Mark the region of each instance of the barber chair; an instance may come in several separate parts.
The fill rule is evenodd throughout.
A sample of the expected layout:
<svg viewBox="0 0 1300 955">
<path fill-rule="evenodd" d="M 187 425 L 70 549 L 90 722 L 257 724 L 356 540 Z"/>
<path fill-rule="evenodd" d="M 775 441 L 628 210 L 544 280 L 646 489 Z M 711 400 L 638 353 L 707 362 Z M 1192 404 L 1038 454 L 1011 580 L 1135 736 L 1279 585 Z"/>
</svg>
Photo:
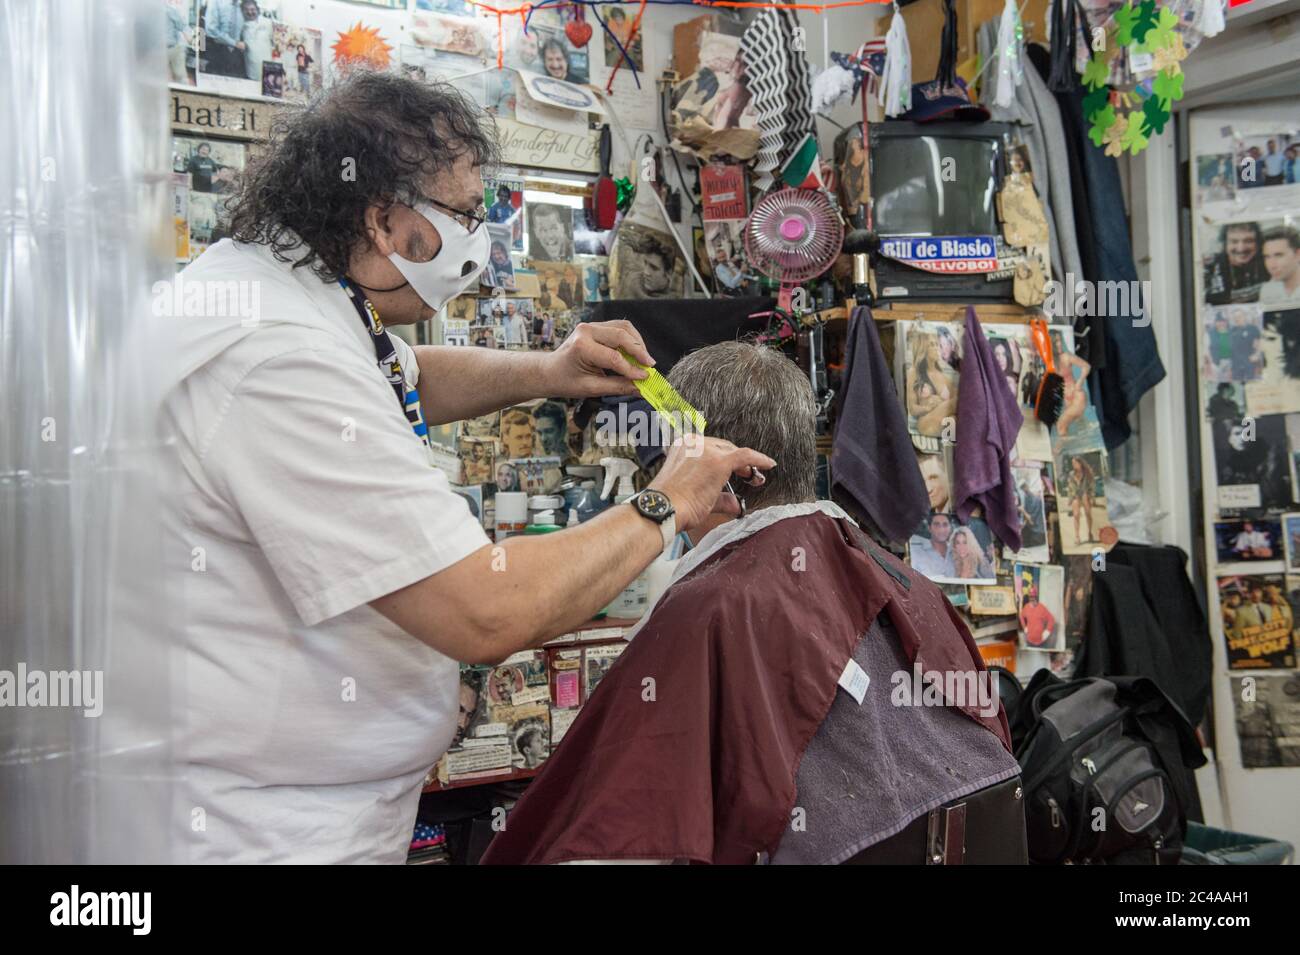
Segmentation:
<svg viewBox="0 0 1300 955">
<path fill-rule="evenodd" d="M 850 865 L 1023 865 L 1028 863 L 1023 790 L 1018 776 L 944 805 L 917 818 L 899 833 L 865 849 L 844 863 Z"/>
</svg>

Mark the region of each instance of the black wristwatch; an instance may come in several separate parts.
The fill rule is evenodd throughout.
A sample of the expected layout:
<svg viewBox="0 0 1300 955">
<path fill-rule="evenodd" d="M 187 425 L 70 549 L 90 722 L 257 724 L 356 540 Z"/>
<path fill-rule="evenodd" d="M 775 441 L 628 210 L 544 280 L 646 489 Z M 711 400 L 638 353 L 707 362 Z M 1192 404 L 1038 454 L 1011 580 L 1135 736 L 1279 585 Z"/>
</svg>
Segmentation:
<svg viewBox="0 0 1300 955">
<path fill-rule="evenodd" d="M 670 547 L 676 534 L 675 509 L 667 495 L 655 489 L 646 489 L 627 500 L 641 515 L 659 526 L 665 551 Z"/>
</svg>

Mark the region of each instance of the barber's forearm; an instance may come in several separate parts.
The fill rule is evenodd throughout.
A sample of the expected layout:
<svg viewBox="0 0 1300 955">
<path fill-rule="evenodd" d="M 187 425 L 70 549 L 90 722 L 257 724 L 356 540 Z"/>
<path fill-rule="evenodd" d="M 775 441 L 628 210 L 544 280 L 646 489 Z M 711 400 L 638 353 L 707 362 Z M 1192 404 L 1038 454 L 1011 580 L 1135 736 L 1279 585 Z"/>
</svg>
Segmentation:
<svg viewBox="0 0 1300 955">
<path fill-rule="evenodd" d="M 447 656 L 467 664 L 495 664 L 518 651 L 535 647 L 584 623 L 609 602 L 660 553 L 663 541 L 658 527 L 628 506 L 615 507 L 579 527 L 547 535 L 511 537 L 498 546 L 486 545 L 438 573 L 371 602 L 371 606 L 413 636 Z"/>
<path fill-rule="evenodd" d="M 546 535 L 512 537 L 502 544 L 505 570 L 493 576 L 505 618 L 526 624 L 512 634 L 505 655 L 535 646 L 586 623 L 621 592 L 640 573 L 663 551 L 660 528 L 628 506 L 617 506 L 578 527 Z"/>
<path fill-rule="evenodd" d="M 493 412 L 515 403 L 546 396 L 541 353 L 452 346 L 416 346 L 415 351 L 420 371 L 418 390 L 426 423 L 433 425 L 468 419 Z"/>
</svg>

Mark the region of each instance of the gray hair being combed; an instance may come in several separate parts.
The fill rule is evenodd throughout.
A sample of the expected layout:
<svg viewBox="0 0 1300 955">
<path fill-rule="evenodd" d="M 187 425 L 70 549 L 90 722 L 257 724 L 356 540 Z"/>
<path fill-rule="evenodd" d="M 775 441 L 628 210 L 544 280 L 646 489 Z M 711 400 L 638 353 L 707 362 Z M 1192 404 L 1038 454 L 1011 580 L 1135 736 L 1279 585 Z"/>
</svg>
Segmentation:
<svg viewBox="0 0 1300 955">
<path fill-rule="evenodd" d="M 776 350 L 744 342 L 730 341 L 707 346 L 685 356 L 673 368 L 667 378 L 680 395 L 703 414 L 707 422 L 706 433 L 764 453 L 778 462 L 778 468 L 768 473 L 765 486 L 753 489 L 736 480 L 732 485 L 751 508 L 811 501 L 815 498 L 816 406 L 810 382 L 797 365 Z"/>
</svg>

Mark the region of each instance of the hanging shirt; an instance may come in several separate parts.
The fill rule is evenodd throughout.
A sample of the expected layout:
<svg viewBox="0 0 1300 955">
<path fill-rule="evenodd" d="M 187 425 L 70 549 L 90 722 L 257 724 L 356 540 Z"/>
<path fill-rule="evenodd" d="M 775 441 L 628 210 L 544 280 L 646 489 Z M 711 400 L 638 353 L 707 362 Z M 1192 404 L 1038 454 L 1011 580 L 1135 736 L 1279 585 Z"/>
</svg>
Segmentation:
<svg viewBox="0 0 1300 955">
<path fill-rule="evenodd" d="M 236 290 L 252 315 L 166 316 L 155 329 L 170 358 L 159 370 L 178 466 L 168 485 L 176 489 L 179 508 L 168 516 L 174 558 L 168 585 L 184 593 L 173 628 L 185 660 L 176 751 L 186 780 L 173 824 L 180 857 L 203 862 L 402 862 L 408 847 L 423 777 L 450 743 L 458 715 L 458 666 L 369 607 L 368 602 L 437 573 L 489 543 L 480 524 L 429 459 L 344 288 L 275 260 L 266 248 L 225 241 L 215 244 L 181 274 L 182 287 Z M 419 367 L 409 346 L 392 337 L 407 389 L 415 390 Z M 203 827 L 196 830 L 192 809 L 202 809 Z"/>
</svg>

